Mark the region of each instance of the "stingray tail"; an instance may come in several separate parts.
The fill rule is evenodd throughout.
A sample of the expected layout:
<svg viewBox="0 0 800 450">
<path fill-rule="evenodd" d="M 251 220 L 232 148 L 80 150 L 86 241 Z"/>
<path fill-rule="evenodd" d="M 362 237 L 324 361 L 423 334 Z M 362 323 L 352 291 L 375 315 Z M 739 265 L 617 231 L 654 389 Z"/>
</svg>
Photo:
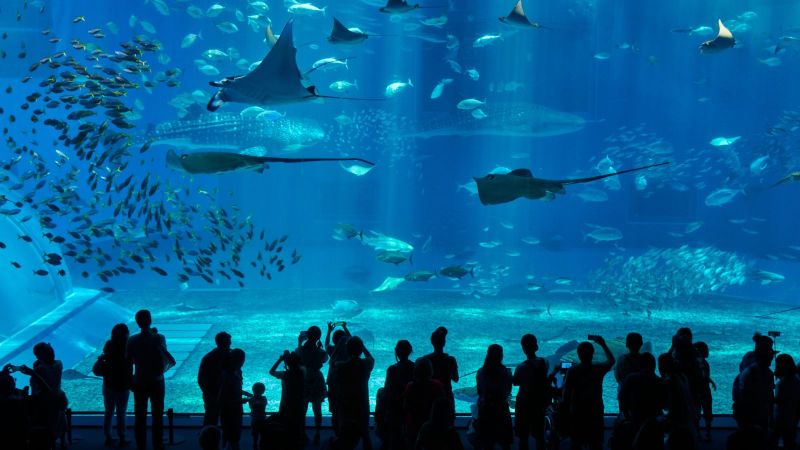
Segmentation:
<svg viewBox="0 0 800 450">
<path fill-rule="evenodd" d="M 357 101 L 385 101 L 385 98 L 359 98 L 339 96 L 334 96 L 315 94 L 314 97 L 326 99 L 350 100 Z"/>
<path fill-rule="evenodd" d="M 559 180 L 559 184 L 560 183 L 564 185 L 584 183 L 590 182 L 610 177 L 618 176 L 622 174 L 643 170 L 655 167 L 662 166 L 670 164 L 669 160 L 664 162 L 658 163 L 634 168 L 622 170 L 607 174 L 599 175 L 591 177 L 575 179 L 565 180 Z"/>
<path fill-rule="evenodd" d="M 353 161 L 358 161 L 372 166 L 376 165 L 372 162 L 361 158 L 352 157 L 346 158 L 293 158 L 271 157 L 261 157 L 258 159 L 264 163 L 297 163 L 320 162 L 330 162 Z"/>
</svg>

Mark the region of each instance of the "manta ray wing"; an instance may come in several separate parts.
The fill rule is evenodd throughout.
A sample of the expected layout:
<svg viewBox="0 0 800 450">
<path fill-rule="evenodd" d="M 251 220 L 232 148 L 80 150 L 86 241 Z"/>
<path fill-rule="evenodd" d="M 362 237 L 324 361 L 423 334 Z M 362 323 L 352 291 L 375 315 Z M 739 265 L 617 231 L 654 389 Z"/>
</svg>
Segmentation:
<svg viewBox="0 0 800 450">
<path fill-rule="evenodd" d="M 365 34 L 352 31 L 343 25 L 340 21 L 333 17 L 333 28 L 330 36 L 329 37 L 329 41 L 334 42 L 351 42 L 360 40 L 366 38 Z"/>
<path fill-rule="evenodd" d="M 299 102 L 316 96 L 312 87 L 307 87 L 303 82 L 304 80 L 296 62 L 296 49 L 293 44 L 293 21 L 289 20 L 285 26 L 274 46 L 255 69 L 248 74 L 230 81 L 225 88 L 229 91 L 233 101 L 257 105 Z"/>
</svg>

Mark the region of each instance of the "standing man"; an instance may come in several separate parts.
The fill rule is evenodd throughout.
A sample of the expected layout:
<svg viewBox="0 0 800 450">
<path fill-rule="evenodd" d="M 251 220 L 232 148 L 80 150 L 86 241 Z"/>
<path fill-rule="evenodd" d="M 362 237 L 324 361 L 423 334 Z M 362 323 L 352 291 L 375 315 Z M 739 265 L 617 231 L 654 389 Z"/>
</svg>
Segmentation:
<svg viewBox="0 0 800 450">
<path fill-rule="evenodd" d="M 221 376 L 230 356 L 232 341 L 231 335 L 224 331 L 217 334 L 215 337 L 216 348 L 204 355 L 201 361 L 198 372 L 197 379 L 198 384 L 202 392 L 204 407 L 204 416 L 203 425 L 210 425 L 219 426 L 220 407 L 218 398 L 221 384 Z"/>
<path fill-rule="evenodd" d="M 167 350 L 165 338 L 155 328 L 151 328 L 152 322 L 151 313 L 147 310 L 139 310 L 135 316 L 135 321 L 140 328 L 140 332 L 130 337 L 127 344 L 126 353 L 128 358 L 134 366 L 133 385 L 135 420 L 135 439 L 138 450 L 147 450 L 146 431 L 148 400 L 151 408 L 153 433 L 152 440 L 154 450 L 163 450 L 163 422 L 165 387 L 164 373 L 176 363 Z"/>
</svg>

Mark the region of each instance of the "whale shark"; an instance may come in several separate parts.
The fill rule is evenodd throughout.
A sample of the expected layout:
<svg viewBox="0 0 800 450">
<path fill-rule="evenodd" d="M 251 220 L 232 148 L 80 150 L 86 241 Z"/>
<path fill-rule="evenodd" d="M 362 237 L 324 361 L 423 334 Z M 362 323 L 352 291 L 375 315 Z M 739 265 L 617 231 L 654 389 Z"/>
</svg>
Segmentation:
<svg viewBox="0 0 800 450">
<path fill-rule="evenodd" d="M 292 152 L 321 142 L 326 136 L 324 130 L 318 122 L 312 119 L 298 119 L 285 117 L 272 121 L 267 121 L 253 117 L 244 117 L 236 113 L 219 113 L 213 114 L 203 113 L 192 117 L 188 116 L 180 120 L 166 121 L 151 127 L 141 138 L 156 144 L 166 144 L 190 150 L 205 149 L 232 150 L 256 147 L 264 147 L 285 152 Z"/>
<path fill-rule="evenodd" d="M 555 199 L 556 195 L 566 193 L 565 186 L 575 184 L 587 183 L 610 177 L 618 176 L 622 174 L 638 171 L 669 164 L 669 161 L 585 178 L 553 180 L 535 178 L 529 169 L 517 169 L 505 174 L 490 174 L 480 178 L 474 178 L 478 188 L 479 199 L 483 205 L 493 205 L 511 202 L 519 198 L 525 198 L 533 200 L 542 200 L 547 201 Z"/>
<path fill-rule="evenodd" d="M 575 132 L 584 128 L 587 120 L 577 115 L 552 109 L 538 104 L 516 102 L 518 103 L 488 103 L 480 108 L 487 116 L 479 120 L 472 116 L 471 111 L 458 110 L 454 113 L 420 121 L 415 128 L 407 130 L 398 130 L 398 136 L 425 139 L 446 136 L 458 136 L 462 137 L 479 136 L 513 137 L 536 138 L 561 135 Z"/>
<path fill-rule="evenodd" d="M 167 166 L 173 169 L 183 171 L 190 174 L 215 174 L 243 170 L 253 170 L 261 172 L 268 167 L 268 163 L 301 163 L 335 161 L 358 161 L 373 166 L 372 162 L 359 158 L 289 158 L 260 156 L 231 152 L 199 152 L 179 154 L 171 149 L 167 153 L 166 160 Z"/>
</svg>

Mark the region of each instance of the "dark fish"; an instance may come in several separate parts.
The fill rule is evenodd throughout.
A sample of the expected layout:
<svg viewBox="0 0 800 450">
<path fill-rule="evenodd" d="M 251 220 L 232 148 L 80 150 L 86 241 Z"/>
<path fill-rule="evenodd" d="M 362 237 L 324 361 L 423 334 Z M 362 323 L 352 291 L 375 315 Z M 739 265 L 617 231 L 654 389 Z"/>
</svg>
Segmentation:
<svg viewBox="0 0 800 450">
<path fill-rule="evenodd" d="M 150 269 L 162 276 L 167 276 L 168 274 L 166 271 L 158 267 L 154 266 Z"/>
</svg>

